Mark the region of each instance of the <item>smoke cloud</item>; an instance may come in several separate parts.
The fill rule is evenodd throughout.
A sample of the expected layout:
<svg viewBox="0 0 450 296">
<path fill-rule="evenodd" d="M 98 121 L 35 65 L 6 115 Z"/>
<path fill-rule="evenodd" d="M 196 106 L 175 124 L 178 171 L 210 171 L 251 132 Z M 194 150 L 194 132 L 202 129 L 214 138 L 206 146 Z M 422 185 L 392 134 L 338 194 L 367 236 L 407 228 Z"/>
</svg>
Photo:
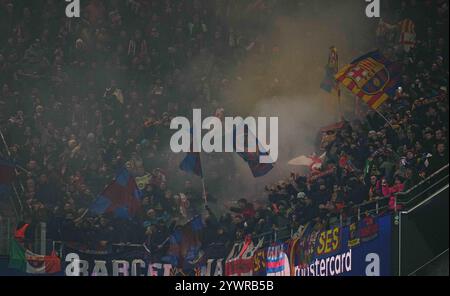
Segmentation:
<svg viewBox="0 0 450 296">
<path fill-rule="evenodd" d="M 231 68 L 227 74 L 229 81 L 226 88 L 221 91 L 219 105 L 224 107 L 226 116 L 254 116 L 279 117 L 279 157 L 275 167 L 268 175 L 260 178 L 254 178 L 247 164 L 236 154 L 226 156 L 219 169 L 224 174 L 228 173 L 233 175 L 239 184 L 230 184 L 228 177 L 209 185 L 208 174 L 217 174 L 217 167 L 211 165 L 210 159 L 222 156 L 207 156 L 202 159 L 208 190 L 225 202 L 242 198 L 255 199 L 264 198 L 264 186 L 287 178 L 291 171 L 300 171 L 298 167 L 291 167 L 286 163 L 294 157 L 315 152 L 315 143 L 319 127 L 339 121 L 339 109 L 336 95 L 330 95 L 319 88 L 325 73 L 324 68 L 327 63 L 330 45 L 338 48 L 341 66 L 358 56 L 374 48 L 374 30 L 378 21 L 365 16 L 365 1 L 347 0 L 332 1 L 328 0 L 320 1 L 292 1 L 294 9 L 276 12 L 275 17 L 268 19 L 263 30 L 248 28 L 242 32 L 232 28 L 237 35 L 242 33 L 245 46 L 249 45 L 245 58 L 235 67 Z M 344 115 L 351 113 L 354 107 L 354 98 L 343 95 L 341 105 Z"/>
</svg>

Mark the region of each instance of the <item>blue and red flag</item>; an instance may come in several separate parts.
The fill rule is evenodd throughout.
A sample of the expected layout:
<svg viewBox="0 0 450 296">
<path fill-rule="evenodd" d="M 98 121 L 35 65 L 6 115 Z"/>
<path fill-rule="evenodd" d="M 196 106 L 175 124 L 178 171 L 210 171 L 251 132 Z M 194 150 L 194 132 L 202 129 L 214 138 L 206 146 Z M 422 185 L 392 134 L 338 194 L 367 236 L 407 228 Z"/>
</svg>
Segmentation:
<svg viewBox="0 0 450 296">
<path fill-rule="evenodd" d="M 180 169 L 189 173 L 192 173 L 200 177 L 203 177 L 202 167 L 200 157 L 200 153 L 198 152 L 188 152 L 186 156 L 183 160 L 180 165 Z"/>
<path fill-rule="evenodd" d="M 271 163 L 260 163 L 260 155 L 269 155 L 267 151 L 263 149 L 257 137 L 255 135 L 256 141 L 256 147 L 255 152 L 250 152 L 248 145 L 248 138 L 250 131 L 244 131 L 244 139 L 247 139 L 247 141 L 244 140 L 244 146 L 243 148 L 244 152 L 236 152 L 248 165 L 254 177 L 261 177 L 269 173 L 273 169 L 274 165 Z M 236 149 L 237 140 L 236 142 L 237 136 L 236 129 L 234 129 L 234 143 Z"/>
<path fill-rule="evenodd" d="M 102 193 L 98 195 L 96 199 L 89 209 L 91 213 L 99 215 L 102 214 L 112 213 L 119 218 L 129 219 L 136 215 L 140 208 L 141 204 L 141 193 L 133 177 L 127 169 L 123 168 L 117 175 L 114 181 L 104 189 Z"/>
<path fill-rule="evenodd" d="M 176 229 L 169 239 L 170 244 L 167 256 L 166 255 L 165 260 L 175 266 L 187 266 L 192 265 L 199 260 L 202 255 L 201 248 L 201 244 L 200 235 L 205 226 L 204 225 L 201 216 L 196 216 L 186 224 Z"/>
<path fill-rule="evenodd" d="M 195 174 L 196 175 L 202 178 L 203 176 L 200 154 L 199 152 L 192 152 L 193 150 L 193 145 L 194 137 L 193 128 L 190 129 L 191 140 L 190 153 L 189 151 L 183 160 L 180 164 L 180 169 L 186 172 Z"/>
<path fill-rule="evenodd" d="M 239 156 L 246 161 L 252 173 L 255 178 L 260 177 L 261 177 L 267 174 L 273 169 L 274 165 L 271 163 L 260 163 L 259 158 L 260 155 L 267 155 L 266 151 L 263 153 L 259 151 L 255 152 L 238 152 Z"/>
</svg>

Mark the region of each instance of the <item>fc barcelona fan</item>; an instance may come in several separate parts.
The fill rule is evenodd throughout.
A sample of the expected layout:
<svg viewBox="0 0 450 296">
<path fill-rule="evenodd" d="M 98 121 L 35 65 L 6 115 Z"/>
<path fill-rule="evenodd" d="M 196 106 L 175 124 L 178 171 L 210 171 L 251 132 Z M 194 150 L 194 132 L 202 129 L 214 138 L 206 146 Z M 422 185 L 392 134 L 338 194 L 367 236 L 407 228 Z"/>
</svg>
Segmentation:
<svg viewBox="0 0 450 296">
<path fill-rule="evenodd" d="M 429 163 L 428 170 L 428 174 L 429 174 L 436 171 L 442 167 L 446 164 L 448 164 L 448 160 L 449 153 L 447 149 L 447 145 L 446 142 L 442 141 L 443 142 L 438 142 L 436 145 L 435 151 L 436 151 L 434 155 L 431 156 Z"/>
<path fill-rule="evenodd" d="M 238 201 L 238 207 L 231 207 L 230 210 L 236 213 L 241 214 L 244 219 L 250 219 L 254 217 L 255 216 L 255 212 L 253 204 L 247 201 L 247 200 L 243 198 Z"/>
<path fill-rule="evenodd" d="M 251 101 L 272 97 L 276 106 L 285 97 L 297 98 L 308 92 L 307 85 L 318 85 L 314 73 L 318 63 L 311 52 L 307 63 L 291 65 L 298 58 L 284 57 L 289 52 L 301 52 L 304 45 L 291 47 L 282 40 L 297 40 L 301 31 L 281 29 L 289 22 L 279 13 L 298 14 L 308 20 L 308 8 L 293 1 L 229 1 L 83 0 L 82 15 L 77 21 L 64 16 L 64 1 L 22 1 L 0 0 L 0 154 L 21 165 L 16 182 L 19 197 L 31 222 L 47 222 L 47 239 L 81 243 L 90 247 L 120 243 L 146 244 L 155 256 L 165 256 L 173 232 L 204 211 L 205 200 L 217 216 L 207 213 L 202 248 L 217 242 L 225 244 L 231 240 L 292 226 L 296 228 L 313 221 L 323 224 L 354 205 L 386 196 L 395 204 L 395 193 L 409 189 L 448 163 L 448 59 L 448 1 L 386 1 L 382 8 L 384 16 L 377 31 L 357 38 L 349 32 L 347 40 L 352 40 L 351 51 L 360 52 L 377 45 L 382 53 L 400 64 L 402 85 L 382 106 L 384 118 L 373 110 L 360 106 L 337 128 L 327 132 L 323 147 L 306 147 L 306 137 L 295 128 L 297 121 L 310 130 L 315 125 L 296 113 L 289 120 L 294 150 L 307 149 L 324 156 L 319 166 L 314 166 L 314 176 L 288 175 L 281 181 L 277 173 L 252 185 L 235 166 L 232 157 L 217 153 L 213 158 L 202 154 L 204 177 L 190 176 L 180 170 L 179 159 L 170 153 L 171 119 L 176 116 L 192 114 L 192 108 L 202 107 L 203 114 L 215 114 L 222 119 L 226 110 L 254 110 Z M 115 178 L 124 166 L 137 181 L 132 193 L 137 210 L 130 215 L 127 208 L 105 203 L 100 205 L 100 214 L 91 216 L 90 207 L 109 188 L 130 189 L 111 180 L 128 181 L 132 178 Z M 413 46 L 403 38 L 405 26 L 397 25 L 407 18 L 415 23 L 415 40 Z M 11 213 L 7 199 L 0 198 L 0 216 Z M 237 207 L 230 209 L 226 203 L 232 200 L 239 200 Z M 312 117 L 326 117 L 321 114 L 307 114 Z M 323 14 L 318 8 L 313 17 Z M 266 197 L 256 187 L 262 190 L 266 186 Z M 202 188 L 202 181 L 207 183 L 208 189 Z M 305 39 L 313 35 L 305 31 Z M 251 187 L 250 193 L 241 191 Z"/>
</svg>

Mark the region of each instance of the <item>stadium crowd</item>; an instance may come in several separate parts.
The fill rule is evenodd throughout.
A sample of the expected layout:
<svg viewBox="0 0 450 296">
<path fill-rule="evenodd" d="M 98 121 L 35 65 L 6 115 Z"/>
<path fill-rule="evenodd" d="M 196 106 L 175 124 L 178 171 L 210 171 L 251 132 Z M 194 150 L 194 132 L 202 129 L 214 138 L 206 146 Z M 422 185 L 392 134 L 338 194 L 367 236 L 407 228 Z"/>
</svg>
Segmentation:
<svg viewBox="0 0 450 296">
<path fill-rule="evenodd" d="M 169 128 L 171 116 L 187 113 L 196 105 L 213 114 L 220 108 L 221 95 L 227 88 L 229 67 L 250 54 L 256 54 L 252 47 L 264 48 L 263 39 L 255 37 L 280 4 L 275 1 L 199 1 L 90 0 L 83 8 L 81 21 L 60 16 L 65 1 L 20 1 L 0 0 L 0 122 L 7 149 L 2 154 L 24 166 L 19 171 L 18 182 L 24 186 L 21 196 L 26 206 L 26 222 L 47 221 L 49 239 L 105 245 L 109 243 L 146 243 L 154 254 L 164 255 L 168 247 L 167 239 L 176 227 L 203 213 L 206 226 L 202 234 L 202 245 L 226 244 L 250 234 L 257 234 L 288 226 L 294 229 L 313 220 L 319 226 L 331 222 L 336 213 L 345 212 L 349 206 L 383 197 L 390 198 L 390 209 L 395 208 L 395 193 L 407 190 L 448 162 L 448 1 L 402 1 L 380 25 L 374 38 L 387 57 L 403 64 L 402 87 L 381 109 L 388 122 L 371 109 L 363 111 L 356 120 L 342 122 L 339 128 L 328 131 L 316 153 L 327 152 L 321 168 L 315 177 L 292 174 L 286 179 L 267 187 L 267 206 L 259 207 L 243 198 L 228 212 L 221 215 L 204 206 L 201 189 L 195 187 L 179 169 L 167 146 L 171 134 Z M 134 220 L 117 219 L 111 215 L 91 216 L 85 213 L 98 193 L 112 180 L 117 169 L 126 165 L 135 176 L 150 175 L 149 183 L 143 186 L 142 211 Z M 416 23 L 416 46 L 407 52 L 398 44 L 399 30 L 394 24 L 407 17 Z M 225 170 L 223 177 L 233 182 L 233 174 Z"/>
</svg>

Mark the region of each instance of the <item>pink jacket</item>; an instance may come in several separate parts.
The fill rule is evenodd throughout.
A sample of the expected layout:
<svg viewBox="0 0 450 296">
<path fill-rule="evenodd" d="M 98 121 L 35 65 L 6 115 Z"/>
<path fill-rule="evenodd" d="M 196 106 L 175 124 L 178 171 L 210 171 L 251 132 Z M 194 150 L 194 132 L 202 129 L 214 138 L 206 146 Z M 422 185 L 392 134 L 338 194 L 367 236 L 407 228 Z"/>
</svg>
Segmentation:
<svg viewBox="0 0 450 296">
<path fill-rule="evenodd" d="M 393 210 L 397 209 L 396 210 L 402 209 L 400 205 L 395 206 L 396 204 L 396 198 L 395 193 L 402 192 L 404 191 L 404 184 L 400 183 L 401 184 L 396 184 L 389 188 L 389 209 Z M 383 193 L 384 196 L 384 191 Z M 384 188 L 382 189 L 384 190 Z"/>
</svg>

